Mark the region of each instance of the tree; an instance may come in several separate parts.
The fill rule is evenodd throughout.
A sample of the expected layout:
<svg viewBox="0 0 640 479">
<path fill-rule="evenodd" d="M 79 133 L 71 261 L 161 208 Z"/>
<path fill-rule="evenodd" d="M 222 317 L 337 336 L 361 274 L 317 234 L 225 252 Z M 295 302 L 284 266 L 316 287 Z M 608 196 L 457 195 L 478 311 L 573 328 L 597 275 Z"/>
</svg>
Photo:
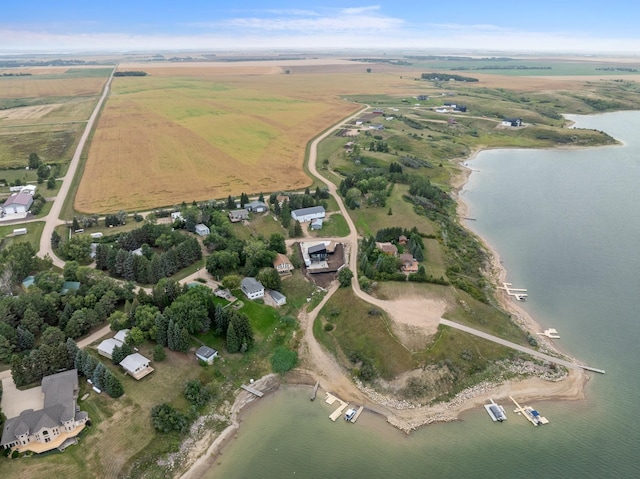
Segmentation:
<svg viewBox="0 0 640 479">
<path fill-rule="evenodd" d="M 104 387 L 107 394 L 113 398 L 118 398 L 124 394 L 124 389 L 119 379 L 108 370 L 106 370 L 107 373 L 104 378 Z"/>
<path fill-rule="evenodd" d="M 229 323 L 226 336 L 226 348 L 229 353 L 237 353 L 240 349 L 240 344 L 239 339 L 236 333 L 233 323 Z"/>
<path fill-rule="evenodd" d="M 196 380 L 187 381 L 185 385 L 184 391 L 184 395 L 188 402 L 192 405 L 196 407 L 200 407 L 207 403 L 211 397 L 211 393 L 209 389 L 201 383 L 203 382 Z"/>
<path fill-rule="evenodd" d="M 281 221 L 282 225 L 284 228 L 288 228 L 290 224 L 292 219 L 291 216 L 291 210 L 288 201 L 284 201 L 281 208 Z"/>
<path fill-rule="evenodd" d="M 17 338 L 17 343 L 19 351 L 23 351 L 32 349 L 35 343 L 35 336 L 27 329 L 23 328 L 19 326 L 16 328 Z"/>
<path fill-rule="evenodd" d="M 54 177 L 52 176 L 48 178 L 46 186 L 49 190 L 55 189 L 56 185 L 56 181 Z"/>
<path fill-rule="evenodd" d="M 11 358 L 13 353 L 14 347 L 8 339 L 4 336 L 0 334 L 0 362 L 7 363 Z"/>
<path fill-rule="evenodd" d="M 34 152 L 33 152 L 29 154 L 28 162 L 28 166 L 30 170 L 32 170 L 37 169 L 40 165 L 41 161 L 38 154 Z"/>
<path fill-rule="evenodd" d="M 97 365 L 93 373 L 92 378 L 93 385 L 100 390 L 105 389 L 105 381 L 104 381 L 106 374 L 106 368 L 100 361 Z"/>
<path fill-rule="evenodd" d="M 366 71 L 367 73 L 371 73 L 372 71 L 372 69 L 371 68 L 367 68 Z"/>
<path fill-rule="evenodd" d="M 63 271 L 63 276 L 65 281 L 77 281 L 77 273 L 79 266 L 78 261 L 67 261 L 64 266 Z"/>
<path fill-rule="evenodd" d="M 132 347 L 126 343 L 121 346 L 114 346 L 111 357 L 113 364 L 118 364 L 125 358 L 129 355 L 133 353 Z"/>
<path fill-rule="evenodd" d="M 164 348 L 164 347 L 159 344 L 157 344 L 154 348 L 153 353 L 153 357 L 154 361 L 158 362 L 162 361 L 167 358 L 166 357 L 166 352 Z"/>
<path fill-rule="evenodd" d="M 145 334 L 139 327 L 135 326 L 131 328 L 131 329 L 127 335 L 127 343 L 133 346 L 141 344 L 145 338 Z"/>
<path fill-rule="evenodd" d="M 230 290 L 237 289 L 240 287 L 242 278 L 238 275 L 228 275 L 223 278 L 221 282 L 223 287 Z"/>
<path fill-rule="evenodd" d="M 172 431 L 185 432 L 188 425 L 187 417 L 169 404 L 163 403 L 152 408 L 151 414 L 153 427 L 160 432 L 167 433 Z"/>
<path fill-rule="evenodd" d="M 277 252 L 277 253 L 286 254 L 286 245 L 284 236 L 278 232 L 272 234 L 269 238 L 268 246 L 267 246 L 269 250 Z"/>
<path fill-rule="evenodd" d="M 353 272 L 346 266 L 341 269 L 340 270 L 338 274 L 338 281 L 340 285 L 340 287 L 348 287 L 351 285 L 351 281 L 353 277 Z"/>
<path fill-rule="evenodd" d="M 260 270 L 257 276 L 258 281 L 260 281 L 265 288 L 280 291 L 282 287 L 282 284 L 280 275 L 275 269 L 271 267 L 267 267 Z"/>
<path fill-rule="evenodd" d="M 245 208 L 244 207 L 248 202 L 249 204 L 249 198 L 247 194 L 243 192 L 242 194 L 241 192 L 240 202 L 241 208 Z"/>
<path fill-rule="evenodd" d="M 225 250 L 221 251 L 216 251 L 207 258 L 206 268 L 209 273 L 216 277 L 225 275 L 236 270 L 239 265 L 239 257 L 238 253 L 234 251 L 232 252 Z"/>
<path fill-rule="evenodd" d="M 275 349 L 270 359 L 272 370 L 276 373 L 283 375 L 290 370 L 296 367 L 298 359 L 297 352 L 288 349 L 282 346 L 275 347 Z"/>
<path fill-rule="evenodd" d="M 41 338 L 41 344 L 55 345 L 65 341 L 65 336 L 63 332 L 57 327 L 51 326 L 47 326 L 42 333 Z"/>
<path fill-rule="evenodd" d="M 61 241 L 61 238 L 58 232 L 54 230 L 52 234 L 51 235 L 51 245 L 53 249 L 57 249 Z"/>
</svg>

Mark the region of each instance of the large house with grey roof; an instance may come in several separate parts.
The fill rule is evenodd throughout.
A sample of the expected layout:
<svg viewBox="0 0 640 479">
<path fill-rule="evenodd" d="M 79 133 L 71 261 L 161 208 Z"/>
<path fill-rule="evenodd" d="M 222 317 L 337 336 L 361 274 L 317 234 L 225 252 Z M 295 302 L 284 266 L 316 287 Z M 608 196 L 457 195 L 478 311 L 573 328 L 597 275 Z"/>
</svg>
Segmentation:
<svg viewBox="0 0 640 479">
<path fill-rule="evenodd" d="M 40 453 L 63 447 L 67 441 L 76 442 L 75 438 L 90 421 L 87 413 L 79 410 L 76 403 L 79 389 L 77 370 L 74 369 L 44 377 L 42 381 L 43 408 L 38 410 L 28 409 L 21 412 L 19 416 L 7 419 L 3 429 L 0 445 L 6 449 L 16 449 L 21 452 L 29 450 Z"/>
</svg>

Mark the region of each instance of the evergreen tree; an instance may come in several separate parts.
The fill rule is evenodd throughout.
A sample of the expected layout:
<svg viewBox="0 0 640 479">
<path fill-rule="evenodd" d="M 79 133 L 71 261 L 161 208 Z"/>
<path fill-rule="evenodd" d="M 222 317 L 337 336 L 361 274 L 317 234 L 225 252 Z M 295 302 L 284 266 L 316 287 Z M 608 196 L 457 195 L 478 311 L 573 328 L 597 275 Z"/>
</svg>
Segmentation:
<svg viewBox="0 0 640 479">
<path fill-rule="evenodd" d="M 57 249 L 61 241 L 61 238 L 59 234 L 54 230 L 51 236 L 51 245 L 54 250 Z"/>
<path fill-rule="evenodd" d="M 241 208 L 245 208 L 244 207 L 248 202 L 249 204 L 249 198 L 247 194 L 245 193 L 241 193 L 240 202 Z"/>
<path fill-rule="evenodd" d="M 100 361 L 94 370 L 92 377 L 92 381 L 94 386 L 100 390 L 104 389 L 104 379 L 106 372 L 106 368 Z"/>
<path fill-rule="evenodd" d="M 92 378 L 94 371 L 98 364 L 98 360 L 89 354 L 86 354 L 86 358 L 84 362 L 83 367 L 82 374 L 87 378 Z"/>
<path fill-rule="evenodd" d="M 233 210 L 236 209 L 236 205 L 235 200 L 230 194 L 227 199 L 227 207 L 229 210 Z"/>
<path fill-rule="evenodd" d="M 288 201 L 285 201 L 282 206 L 281 209 L 281 221 L 282 225 L 285 229 L 288 228 L 291 223 L 292 218 L 291 217 L 291 212 L 290 208 L 289 203 Z"/>
<path fill-rule="evenodd" d="M 240 349 L 240 343 L 238 338 L 234 327 L 233 322 L 230 322 L 227 330 L 226 341 L 226 348 L 229 353 L 237 353 Z"/>
<path fill-rule="evenodd" d="M 79 349 L 76 354 L 74 361 L 74 365 L 75 369 L 77 369 L 80 374 L 84 374 L 83 373 L 85 366 L 86 358 L 87 354 L 84 350 Z"/>
<path fill-rule="evenodd" d="M 32 349 L 35 343 L 35 336 L 29 330 L 25 329 L 20 326 L 16 327 L 17 339 L 17 343 L 19 351 L 23 351 Z"/>
<path fill-rule="evenodd" d="M 114 398 L 118 398 L 124 394 L 124 390 L 122 385 L 119 379 L 110 371 L 106 369 L 106 374 L 104 378 L 104 390 L 110 397 Z"/>
<path fill-rule="evenodd" d="M 179 340 L 178 342 L 178 346 L 176 350 L 182 352 L 188 352 L 190 347 L 191 337 L 187 328 L 180 328 L 178 335 Z"/>
<path fill-rule="evenodd" d="M 113 364 L 118 364 L 125 358 L 129 355 L 133 353 L 132 347 L 127 343 L 123 343 L 123 345 L 114 347 L 112 353 L 112 360 Z"/>
<path fill-rule="evenodd" d="M 72 338 L 67 338 L 65 345 L 67 351 L 68 365 L 69 368 L 74 365 L 74 361 L 77 355 L 78 351 L 80 351 L 76 342 Z"/>
<path fill-rule="evenodd" d="M 214 312 L 214 327 L 216 335 L 221 335 L 227 330 L 228 326 L 228 316 L 227 314 L 220 304 L 216 304 Z"/>
<path fill-rule="evenodd" d="M 155 318 L 156 336 L 156 342 L 161 346 L 168 346 L 168 332 L 169 322 L 166 317 L 162 313 L 158 313 Z"/>
</svg>

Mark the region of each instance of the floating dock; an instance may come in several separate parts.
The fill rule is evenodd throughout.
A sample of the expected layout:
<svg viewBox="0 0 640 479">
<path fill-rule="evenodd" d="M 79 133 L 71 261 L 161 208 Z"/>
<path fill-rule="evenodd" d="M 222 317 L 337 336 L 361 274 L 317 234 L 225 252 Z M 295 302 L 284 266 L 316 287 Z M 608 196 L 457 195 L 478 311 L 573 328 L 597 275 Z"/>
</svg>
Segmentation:
<svg viewBox="0 0 640 479">
<path fill-rule="evenodd" d="M 335 422 L 342 414 L 344 410 L 348 407 L 348 403 L 345 402 L 334 396 L 327 391 L 325 402 L 331 405 L 336 402 L 340 403 L 337 409 L 332 412 L 329 416 L 330 419 Z"/>
<path fill-rule="evenodd" d="M 549 423 L 548 419 L 539 415 L 538 411 L 529 406 L 521 407 L 513 397 L 509 396 L 509 397 L 516 406 L 515 413 L 520 414 L 524 417 L 535 426 L 547 424 Z"/>
<path fill-rule="evenodd" d="M 483 405 L 486 410 L 493 422 L 502 422 L 507 420 L 506 413 L 503 407 L 497 404 L 490 398 L 490 404 Z"/>
<path fill-rule="evenodd" d="M 513 288 L 511 283 L 503 282 L 502 287 L 498 287 L 498 289 L 504 289 L 507 295 L 512 296 L 517 300 L 524 302 L 528 296 L 526 289 L 520 288 Z"/>
<path fill-rule="evenodd" d="M 364 409 L 364 406 L 360 406 L 357 410 L 354 416 L 350 421 L 351 423 L 355 423 Z"/>
</svg>

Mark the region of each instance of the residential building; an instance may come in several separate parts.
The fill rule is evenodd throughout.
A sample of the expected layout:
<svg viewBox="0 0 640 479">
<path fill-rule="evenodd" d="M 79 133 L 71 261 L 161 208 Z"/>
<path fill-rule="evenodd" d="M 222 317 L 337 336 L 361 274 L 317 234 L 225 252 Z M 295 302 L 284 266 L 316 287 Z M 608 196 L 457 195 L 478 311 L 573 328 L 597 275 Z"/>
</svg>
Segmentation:
<svg viewBox="0 0 640 479">
<path fill-rule="evenodd" d="M 277 253 L 276 257 L 273 262 L 273 266 L 280 275 L 285 275 L 289 274 L 294 268 L 294 266 L 286 255 L 279 253 Z"/>
<path fill-rule="evenodd" d="M 212 348 L 203 345 L 196 350 L 195 354 L 198 359 L 203 361 L 210 365 L 213 364 L 215 358 L 218 357 L 218 351 Z"/>
<path fill-rule="evenodd" d="M 408 238 L 404 235 L 400 235 L 398 239 L 398 244 L 402 245 L 406 245 L 408 242 Z"/>
<path fill-rule="evenodd" d="M 315 219 L 322 218 L 326 216 L 325 210 L 323 206 L 315 206 L 311 207 L 294 210 L 291 213 L 291 217 L 296 221 L 301 223 L 311 221 Z"/>
<path fill-rule="evenodd" d="M 14 448 L 21 452 L 29 450 L 38 453 L 42 453 L 58 448 L 63 448 L 68 441 L 76 442 L 75 438 L 90 422 L 87 412 L 78 410 L 76 402 L 79 390 L 77 370 L 73 369 L 47 376 L 42 379 L 43 408 L 38 410 L 28 409 L 21 412 L 19 416 L 7 419 L 4 425 L 0 445 L 6 449 Z"/>
<path fill-rule="evenodd" d="M 150 360 L 138 353 L 134 353 L 125 357 L 119 364 L 122 366 L 126 373 L 133 377 L 134 379 L 139 380 L 155 370 L 150 365 Z"/>
<path fill-rule="evenodd" d="M 103 356 L 109 359 L 112 359 L 112 355 L 113 351 L 116 347 L 122 347 L 123 343 L 113 338 L 109 338 L 102 341 L 98 346 L 98 353 Z"/>
<path fill-rule="evenodd" d="M 195 233 L 199 235 L 200 236 L 206 236 L 210 234 L 210 230 L 209 227 L 204 224 L 200 223 L 195 225 Z"/>
<path fill-rule="evenodd" d="M 403 272 L 408 273 L 414 273 L 418 271 L 418 262 L 412 255 L 407 253 L 402 253 L 399 257 L 401 261 L 401 268 Z"/>
<path fill-rule="evenodd" d="M 2 211 L 6 214 L 10 214 L 27 213 L 33 203 L 33 196 L 27 191 L 23 190 L 18 193 L 14 194 L 8 198 L 4 203 L 2 207 Z"/>
<path fill-rule="evenodd" d="M 395 256 L 397 256 L 398 252 L 398 250 L 396 246 L 392 243 L 388 242 L 376 242 L 376 247 L 385 254 Z"/>
<path fill-rule="evenodd" d="M 243 220 L 247 220 L 249 218 L 249 214 L 248 210 L 244 209 L 240 209 L 234 210 L 229 212 L 228 215 L 229 218 L 232 223 L 239 222 Z"/>
<path fill-rule="evenodd" d="M 311 262 L 326 261 L 328 254 L 325 243 L 321 243 L 316 245 L 310 246 L 307 251 Z"/>
<path fill-rule="evenodd" d="M 244 277 L 241 282 L 241 289 L 246 296 L 251 300 L 256 299 L 263 298 L 265 291 L 264 287 L 259 281 L 252 277 Z"/>
<path fill-rule="evenodd" d="M 257 201 L 252 201 L 244 205 L 244 208 L 251 212 L 260 213 L 264 212 L 268 210 L 268 206 L 264 202 L 255 200 Z"/>
</svg>

